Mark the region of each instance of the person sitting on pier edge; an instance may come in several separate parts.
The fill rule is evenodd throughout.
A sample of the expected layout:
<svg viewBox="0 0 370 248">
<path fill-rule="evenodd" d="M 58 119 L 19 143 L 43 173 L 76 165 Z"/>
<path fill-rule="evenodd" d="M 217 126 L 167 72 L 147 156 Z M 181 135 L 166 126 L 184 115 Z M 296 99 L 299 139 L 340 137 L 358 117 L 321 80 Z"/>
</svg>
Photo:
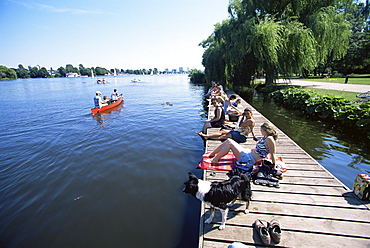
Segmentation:
<svg viewBox="0 0 370 248">
<path fill-rule="evenodd" d="M 221 89 L 219 90 L 223 91 L 223 88 L 219 83 L 212 81 L 212 85 L 209 89 L 206 95 L 205 96 L 206 98 L 210 98 L 212 93 L 215 89 L 216 92 L 216 85 L 217 86 L 220 88 L 218 89 L 217 90 Z"/>
<path fill-rule="evenodd" d="M 222 127 L 224 124 L 225 120 L 225 116 L 224 111 L 220 104 L 221 100 L 220 98 L 214 98 L 212 99 L 211 100 L 211 104 L 215 107 L 214 112 L 214 116 L 212 119 L 208 120 L 206 120 L 203 127 L 201 132 L 204 133 L 206 133 L 207 129 L 211 127 Z"/>
<path fill-rule="evenodd" d="M 114 89 L 113 93 L 111 94 L 111 98 L 110 102 L 112 103 L 118 100 L 119 94 L 118 96 L 117 89 Z"/>
<path fill-rule="evenodd" d="M 276 151 L 276 141 L 278 137 L 278 134 L 270 123 L 263 123 L 261 126 L 261 133 L 263 137 L 259 139 L 254 149 L 243 148 L 240 144 L 231 139 L 226 140 L 207 156 L 210 158 L 206 159 L 205 158 L 205 162 L 216 164 L 218 163 L 219 159 L 229 153 L 230 149 L 233 153 L 241 165 L 236 165 L 237 170 L 240 166 L 240 170 L 243 171 L 245 167 L 250 167 L 257 162 L 261 160 L 266 158 L 269 153 L 273 164 L 275 165 L 276 161 L 275 153 Z"/>
<path fill-rule="evenodd" d="M 256 141 L 258 140 L 255 136 L 253 129 L 255 126 L 255 120 L 253 119 L 253 115 L 251 109 L 247 108 L 246 108 L 243 113 L 243 117 L 240 121 L 239 126 L 235 129 L 237 130 L 229 130 L 223 129 L 219 131 L 212 134 L 207 135 L 199 131 L 199 135 L 206 140 L 208 139 L 223 140 L 230 138 L 237 142 L 238 143 L 242 143 L 246 142 L 246 140 L 250 133 L 252 134 L 254 140 Z"/>
<path fill-rule="evenodd" d="M 95 108 L 100 108 L 107 105 L 109 104 L 104 103 L 101 98 L 101 94 L 103 94 L 99 91 L 96 91 L 96 97 L 95 95 L 94 100 Z"/>
</svg>

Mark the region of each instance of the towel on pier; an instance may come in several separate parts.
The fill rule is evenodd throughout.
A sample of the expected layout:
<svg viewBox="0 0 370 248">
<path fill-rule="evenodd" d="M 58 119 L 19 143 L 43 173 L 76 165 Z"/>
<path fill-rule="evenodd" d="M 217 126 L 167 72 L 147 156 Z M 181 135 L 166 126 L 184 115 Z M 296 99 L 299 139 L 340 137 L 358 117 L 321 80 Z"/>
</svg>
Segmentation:
<svg viewBox="0 0 370 248">
<path fill-rule="evenodd" d="M 230 171 L 233 167 L 235 164 L 237 160 L 233 153 L 229 153 L 221 158 L 218 162 L 217 164 L 212 164 L 205 161 L 205 160 L 209 159 L 209 156 L 210 152 L 208 152 L 204 154 L 199 164 L 198 165 L 199 168 L 211 170 L 222 171 Z"/>
</svg>

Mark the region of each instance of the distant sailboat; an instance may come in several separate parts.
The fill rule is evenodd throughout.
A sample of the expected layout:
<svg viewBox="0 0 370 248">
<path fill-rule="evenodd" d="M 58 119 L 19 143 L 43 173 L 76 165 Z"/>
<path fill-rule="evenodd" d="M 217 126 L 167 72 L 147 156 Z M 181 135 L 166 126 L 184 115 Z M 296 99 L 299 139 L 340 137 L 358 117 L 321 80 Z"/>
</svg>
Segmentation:
<svg viewBox="0 0 370 248">
<path fill-rule="evenodd" d="M 153 70 L 152 70 L 150 75 L 153 76 Z"/>
<path fill-rule="evenodd" d="M 114 77 L 117 77 L 116 69 L 114 69 Z"/>
<path fill-rule="evenodd" d="M 94 73 L 92 69 L 91 70 L 91 76 L 93 80 L 94 78 Z"/>
</svg>

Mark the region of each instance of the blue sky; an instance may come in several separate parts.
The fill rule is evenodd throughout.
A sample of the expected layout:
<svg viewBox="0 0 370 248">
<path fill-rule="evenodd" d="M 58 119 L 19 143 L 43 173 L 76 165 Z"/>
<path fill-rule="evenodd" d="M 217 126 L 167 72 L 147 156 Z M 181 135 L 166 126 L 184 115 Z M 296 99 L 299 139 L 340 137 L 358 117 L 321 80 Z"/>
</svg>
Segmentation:
<svg viewBox="0 0 370 248">
<path fill-rule="evenodd" d="M 71 64 L 77 68 L 80 63 L 87 67 L 101 66 L 107 69 L 115 68 L 124 69 L 146 69 L 157 68 L 162 71 L 166 68 L 173 69 L 181 67 L 203 69 L 201 64 L 203 49 L 197 45 L 214 31 L 214 25 L 228 18 L 227 8 L 229 0 L 82 0 L 36 0 L 32 1 L 22 0 L 0 0 L 0 64 L 16 69 L 20 63 L 25 67 L 39 65 L 43 67 L 56 69 L 67 64 Z"/>
</svg>

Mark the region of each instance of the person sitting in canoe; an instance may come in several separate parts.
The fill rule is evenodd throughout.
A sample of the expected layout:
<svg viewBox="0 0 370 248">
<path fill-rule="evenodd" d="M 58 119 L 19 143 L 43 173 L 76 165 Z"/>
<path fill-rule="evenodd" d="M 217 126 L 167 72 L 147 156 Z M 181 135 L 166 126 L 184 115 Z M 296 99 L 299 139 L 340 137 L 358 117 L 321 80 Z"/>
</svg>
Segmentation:
<svg viewBox="0 0 370 248">
<path fill-rule="evenodd" d="M 107 104 L 105 105 L 104 106 L 111 104 L 111 100 L 106 96 L 104 96 L 103 99 L 103 104 Z"/>
<path fill-rule="evenodd" d="M 109 105 L 103 101 L 102 102 L 101 95 L 102 93 L 100 91 L 96 91 L 96 95 L 94 99 L 95 108 L 100 108 L 104 106 Z"/>
<path fill-rule="evenodd" d="M 110 99 L 111 103 L 112 103 L 118 100 L 119 94 L 118 96 L 117 89 L 114 89 L 113 93 L 111 95 L 111 101 Z"/>
</svg>

